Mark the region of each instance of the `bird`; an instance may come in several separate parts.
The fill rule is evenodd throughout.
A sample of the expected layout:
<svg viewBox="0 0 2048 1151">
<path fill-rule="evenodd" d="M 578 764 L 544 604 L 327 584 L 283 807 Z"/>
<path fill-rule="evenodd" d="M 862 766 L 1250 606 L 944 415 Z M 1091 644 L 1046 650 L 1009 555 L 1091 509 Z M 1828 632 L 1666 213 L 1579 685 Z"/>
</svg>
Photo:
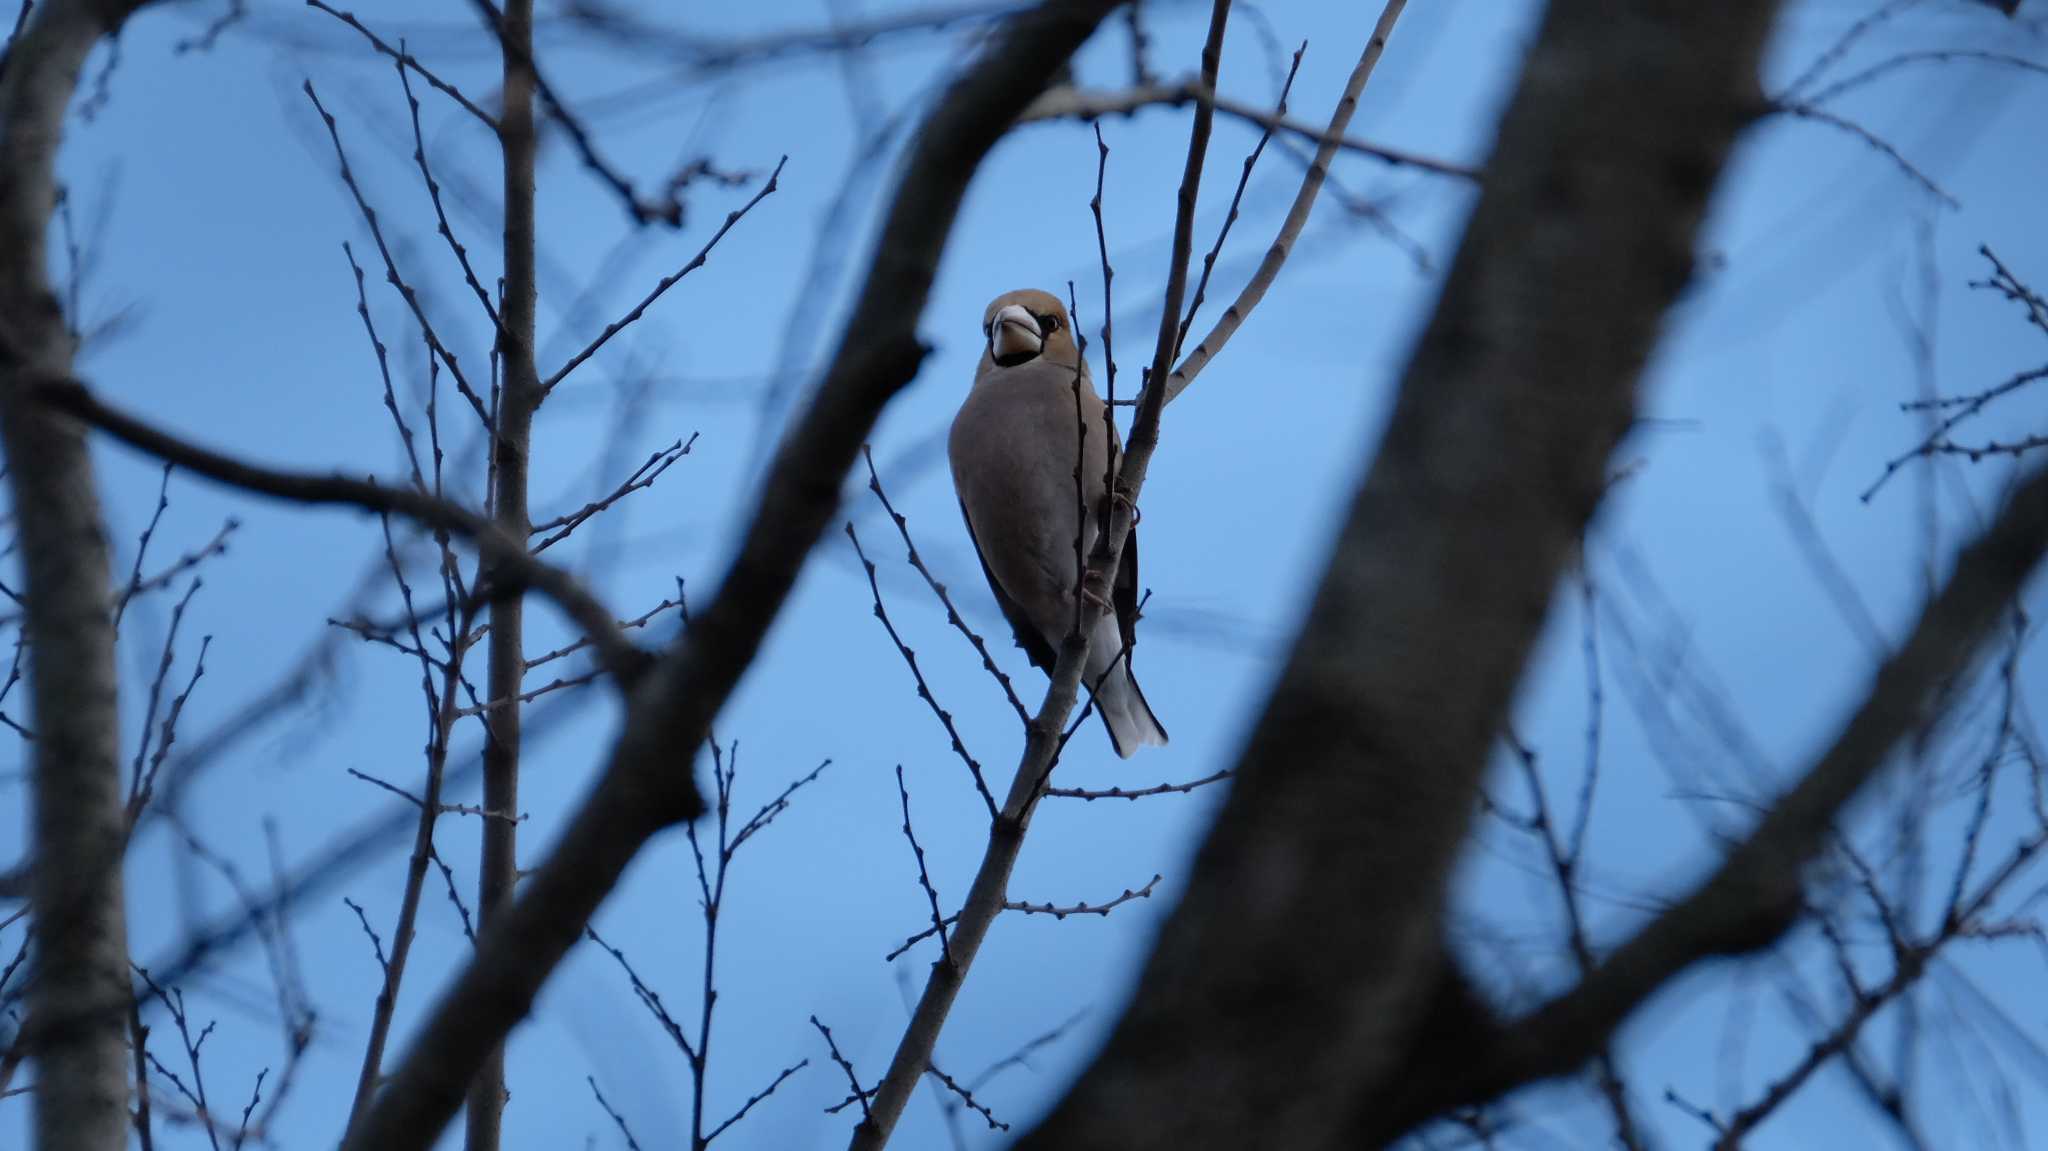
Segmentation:
<svg viewBox="0 0 2048 1151">
<path fill-rule="evenodd" d="M 1107 490 L 1108 461 L 1121 450 L 1078 346 L 1066 308 L 1050 293 L 1027 289 L 1000 294 L 984 309 L 984 346 L 974 383 L 948 430 L 948 459 L 968 532 L 996 600 L 1031 663 L 1051 675 L 1060 642 L 1074 627 L 1078 574 L 1075 539 L 1080 528 L 1083 562 L 1093 547 Z M 1134 678 L 1128 656 L 1137 619 L 1138 555 L 1135 525 L 1125 540 L 1109 604 L 1092 632 L 1083 682 L 1090 687 L 1117 756 L 1128 760 L 1143 745 L 1167 745 L 1168 737 Z M 1074 475 L 1077 450 L 1082 458 L 1080 498 L 1090 511 L 1081 525 Z"/>
</svg>

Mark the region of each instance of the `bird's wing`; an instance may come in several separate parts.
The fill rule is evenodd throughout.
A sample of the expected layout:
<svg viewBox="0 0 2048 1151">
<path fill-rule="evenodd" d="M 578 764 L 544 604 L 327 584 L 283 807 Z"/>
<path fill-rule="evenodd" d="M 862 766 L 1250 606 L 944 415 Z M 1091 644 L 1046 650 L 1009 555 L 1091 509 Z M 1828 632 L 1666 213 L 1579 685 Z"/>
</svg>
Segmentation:
<svg viewBox="0 0 2048 1151">
<path fill-rule="evenodd" d="M 1112 602 L 1116 613 L 1124 649 L 1128 652 L 1133 648 L 1135 627 L 1138 617 L 1138 549 L 1136 524 L 1132 525 L 1124 544 L 1112 593 Z"/>
<path fill-rule="evenodd" d="M 999 580 L 990 568 L 974 530 L 972 520 L 963 501 L 961 510 L 970 538 L 986 579 L 1004 616 L 1012 628 L 1018 646 L 1023 649 L 1032 665 L 1050 674 L 1056 662 L 1056 651 L 1040 634 L 1022 610 L 1003 589 Z"/>
</svg>

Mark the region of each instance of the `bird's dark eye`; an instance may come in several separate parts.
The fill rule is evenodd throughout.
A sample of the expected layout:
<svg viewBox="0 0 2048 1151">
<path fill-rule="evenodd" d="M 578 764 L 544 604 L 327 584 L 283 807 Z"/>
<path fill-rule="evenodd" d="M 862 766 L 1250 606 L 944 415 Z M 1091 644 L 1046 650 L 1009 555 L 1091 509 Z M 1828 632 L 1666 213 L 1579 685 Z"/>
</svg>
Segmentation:
<svg viewBox="0 0 2048 1151">
<path fill-rule="evenodd" d="M 1039 321 L 1044 332 L 1049 333 L 1059 330 L 1060 324 L 1058 316 L 1047 314 L 1033 317 Z"/>
</svg>

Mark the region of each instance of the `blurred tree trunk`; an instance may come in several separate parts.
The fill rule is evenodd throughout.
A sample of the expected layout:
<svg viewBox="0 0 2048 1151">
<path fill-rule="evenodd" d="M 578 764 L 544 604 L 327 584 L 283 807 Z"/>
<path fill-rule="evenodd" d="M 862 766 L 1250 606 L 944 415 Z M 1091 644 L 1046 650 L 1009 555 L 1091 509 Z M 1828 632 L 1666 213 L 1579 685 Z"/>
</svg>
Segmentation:
<svg viewBox="0 0 2048 1151">
<path fill-rule="evenodd" d="M 33 725 L 30 753 L 33 788 L 31 898 L 36 946 L 22 1041 L 36 1062 L 33 1134 L 40 1151 L 114 1151 L 126 1145 L 130 987 L 121 865 L 126 836 L 108 547 L 94 473 L 82 426 L 42 407 L 32 396 L 37 383 L 69 376 L 75 344 L 47 277 L 46 234 L 55 202 L 54 167 L 64 119 L 83 61 L 95 43 L 140 4 L 54 0 L 40 6 L 9 51 L 0 87 L 0 425 L 24 574 L 22 595 Z"/>
</svg>

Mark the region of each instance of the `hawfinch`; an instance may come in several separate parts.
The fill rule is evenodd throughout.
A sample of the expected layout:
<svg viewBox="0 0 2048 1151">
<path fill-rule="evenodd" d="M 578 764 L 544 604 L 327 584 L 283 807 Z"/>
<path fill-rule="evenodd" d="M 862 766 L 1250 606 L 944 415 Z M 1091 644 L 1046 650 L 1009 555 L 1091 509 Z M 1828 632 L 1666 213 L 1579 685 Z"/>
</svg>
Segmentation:
<svg viewBox="0 0 2048 1151">
<path fill-rule="evenodd" d="M 1083 558 L 1093 549 L 1103 505 L 1108 452 L 1119 450 L 1059 299 L 1042 291 L 1022 290 L 1001 295 L 988 305 L 983 320 L 985 346 L 972 390 L 951 425 L 948 446 L 950 464 L 965 520 L 995 598 L 1032 664 L 1051 674 L 1060 641 L 1071 631 L 1075 618 L 1077 503 L 1074 474 L 1077 449 L 1083 442 L 1076 420 L 1075 376 L 1079 373 L 1079 418 L 1086 428 L 1082 484 L 1088 515 L 1081 526 Z M 1125 652 L 1133 641 L 1137 610 L 1137 546 L 1135 528 L 1126 538 L 1112 593 L 1114 611 L 1104 613 L 1091 636 L 1085 676 L 1118 756 L 1129 759 L 1141 745 L 1165 745 L 1168 738 L 1133 677 Z"/>
</svg>

